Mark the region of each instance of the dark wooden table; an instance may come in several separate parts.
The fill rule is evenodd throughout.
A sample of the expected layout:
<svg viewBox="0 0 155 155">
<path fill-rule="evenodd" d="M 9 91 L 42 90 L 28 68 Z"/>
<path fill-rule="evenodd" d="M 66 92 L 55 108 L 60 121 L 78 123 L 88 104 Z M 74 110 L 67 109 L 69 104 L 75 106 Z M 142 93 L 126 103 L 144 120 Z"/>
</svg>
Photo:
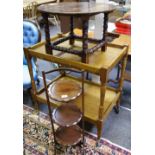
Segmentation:
<svg viewBox="0 0 155 155">
<path fill-rule="evenodd" d="M 67 2 L 63 3 L 58 3 L 53 5 L 48 4 L 42 5 L 38 7 L 38 10 L 42 15 L 44 19 L 45 23 L 45 27 L 46 45 L 46 51 L 48 54 L 52 54 L 52 50 L 56 50 L 69 53 L 78 55 L 82 58 L 82 62 L 87 63 L 88 63 L 88 54 L 90 54 L 101 48 L 102 52 L 106 50 L 106 34 L 108 26 L 108 15 L 115 9 L 113 5 L 112 5 L 101 3 L 89 2 L 91 3 L 85 2 Z M 54 42 L 50 42 L 50 36 L 48 18 L 50 14 L 54 15 L 58 15 L 69 16 L 70 18 L 70 33 L 69 35 Z M 88 22 L 90 17 L 98 14 L 100 13 L 104 13 L 103 28 L 103 35 L 102 39 L 100 39 L 88 38 Z M 57 45 L 63 42 L 68 40 L 70 41 L 70 45 L 74 45 L 74 40 L 79 38 L 82 42 L 82 47 L 81 51 L 70 48 L 66 48 Z M 82 36 L 79 36 L 75 35 L 73 29 L 74 29 L 74 25 L 73 21 L 74 17 L 80 17 L 82 21 Z M 90 42 L 95 43 L 93 47 L 88 49 L 88 43 Z M 67 26 L 69 25 L 65 25 L 63 26 Z"/>
</svg>

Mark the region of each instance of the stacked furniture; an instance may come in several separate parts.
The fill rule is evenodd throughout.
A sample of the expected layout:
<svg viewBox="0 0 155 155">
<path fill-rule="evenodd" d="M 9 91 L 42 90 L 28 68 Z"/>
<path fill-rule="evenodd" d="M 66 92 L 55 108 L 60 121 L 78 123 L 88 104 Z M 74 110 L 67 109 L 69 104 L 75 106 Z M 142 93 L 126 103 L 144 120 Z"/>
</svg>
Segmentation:
<svg viewBox="0 0 155 155">
<path fill-rule="evenodd" d="M 77 55 L 81 57 L 82 62 L 87 63 L 88 63 L 88 55 L 91 54 L 101 48 L 102 52 L 106 50 L 106 44 L 107 40 L 106 39 L 106 35 L 107 35 L 111 35 L 109 33 L 107 34 L 108 22 L 108 17 L 109 13 L 113 12 L 114 8 L 114 6 L 106 4 L 102 4 L 91 2 L 93 3 L 83 2 L 68 2 L 64 3 L 61 3 L 52 5 L 50 4 L 42 5 L 38 7 L 38 10 L 42 15 L 44 19 L 45 23 L 45 27 L 46 45 L 46 52 L 50 54 L 54 53 L 51 51 L 56 50 Z M 70 18 L 70 31 L 69 35 L 65 36 L 64 38 L 60 38 L 60 39 L 54 42 L 51 42 L 50 39 L 49 23 L 48 19 L 49 15 L 61 15 L 66 16 Z M 103 30 L 103 35 L 102 39 L 90 38 L 88 38 L 88 25 L 90 17 L 101 13 L 105 14 L 104 15 Z M 82 49 L 80 50 L 69 48 L 64 47 L 60 46 L 60 44 L 68 40 L 70 41 L 70 45 L 74 45 L 74 40 L 76 39 L 81 40 L 82 42 Z M 83 34 L 82 37 L 74 34 L 74 19 L 78 17 L 81 19 L 82 25 Z M 88 43 L 92 43 L 94 44 L 92 47 L 88 48 Z M 113 33 L 112 36 L 116 36 Z"/>
<path fill-rule="evenodd" d="M 98 141 L 101 137 L 102 133 L 103 125 L 107 117 L 113 108 L 114 108 L 117 114 L 119 111 L 119 103 L 121 96 L 123 84 L 125 68 L 126 66 L 128 50 L 128 45 L 119 45 L 107 42 L 106 39 L 107 31 L 108 9 L 110 9 L 110 13 L 112 11 L 110 6 L 103 7 L 90 5 L 86 3 L 83 5 L 87 5 L 88 9 L 94 11 L 96 7 L 104 12 L 106 10 L 106 14 L 104 22 L 104 26 L 103 39 L 99 41 L 94 40 L 88 38 L 87 28 L 87 18 L 83 18 L 83 33 L 82 37 L 74 37 L 73 30 L 72 21 L 73 17 L 71 15 L 71 29 L 70 36 L 64 35 L 57 35 L 54 37 L 50 38 L 49 32 L 48 21 L 48 14 L 45 10 L 43 13 L 46 22 L 45 26 L 46 34 L 46 40 L 39 43 L 28 49 L 25 49 L 25 54 L 27 59 L 32 82 L 33 94 L 36 101 L 40 103 L 47 103 L 46 96 L 46 91 L 44 87 L 38 90 L 33 79 L 33 74 L 31 61 L 32 57 L 34 57 L 55 63 L 59 64 L 59 65 L 85 71 L 86 72 L 97 75 L 99 77 L 99 81 L 96 81 L 84 79 L 84 119 L 94 124 L 97 128 L 97 135 Z M 117 88 L 111 87 L 108 85 L 109 73 L 118 63 L 121 63 L 121 68 L 118 86 Z M 64 72 L 60 72 L 60 75 L 53 79 L 54 81 L 62 78 L 68 80 L 73 80 L 77 82 L 81 83 L 81 80 L 78 76 L 76 77 L 69 74 L 64 74 Z M 82 94 L 72 101 L 76 105 L 82 110 L 81 103 Z M 55 100 L 50 99 L 49 102 L 51 106 L 56 107 L 60 107 L 61 103 Z M 90 15 L 89 13 L 82 9 L 82 13 L 86 15 Z M 81 51 L 80 54 L 75 54 L 74 51 Z M 45 6 L 42 8 L 46 10 L 50 6 Z M 92 48 L 94 52 L 89 53 Z M 79 7 L 84 4 L 76 5 Z M 55 47 L 59 44 L 59 48 Z M 82 55 L 82 61 L 80 60 Z M 78 15 L 81 16 L 80 12 Z M 69 15 L 70 12 L 66 14 Z M 88 45 L 88 40 L 90 41 Z M 84 56 L 81 54 L 83 52 Z M 77 13 L 74 14 L 77 15 Z"/>
</svg>

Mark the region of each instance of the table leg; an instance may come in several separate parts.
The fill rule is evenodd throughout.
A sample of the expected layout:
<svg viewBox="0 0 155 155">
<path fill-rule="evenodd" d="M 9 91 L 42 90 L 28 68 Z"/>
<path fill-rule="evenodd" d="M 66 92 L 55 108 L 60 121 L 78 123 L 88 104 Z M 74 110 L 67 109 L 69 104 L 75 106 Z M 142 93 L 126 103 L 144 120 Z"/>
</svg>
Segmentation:
<svg viewBox="0 0 155 155">
<path fill-rule="evenodd" d="M 82 22 L 82 28 L 83 32 L 82 41 L 83 45 L 82 46 L 83 50 L 82 55 L 82 62 L 87 63 L 88 63 L 88 57 L 87 53 L 88 47 L 88 19 L 84 19 Z"/>
<path fill-rule="evenodd" d="M 52 45 L 50 41 L 50 37 L 49 24 L 48 17 L 49 15 L 45 13 L 42 14 L 44 20 L 45 26 L 45 32 L 46 44 L 45 45 L 46 51 L 48 54 L 52 54 Z"/>
<path fill-rule="evenodd" d="M 71 16 L 70 19 L 70 38 L 71 36 L 70 41 L 70 45 L 73 45 L 74 43 L 74 27 L 73 20 L 73 16 Z"/>
<path fill-rule="evenodd" d="M 102 46 L 101 51 L 105 51 L 106 49 L 106 34 L 108 27 L 108 13 L 104 13 L 104 17 L 103 26 L 103 36 L 102 40 L 105 41 L 105 44 Z"/>
</svg>

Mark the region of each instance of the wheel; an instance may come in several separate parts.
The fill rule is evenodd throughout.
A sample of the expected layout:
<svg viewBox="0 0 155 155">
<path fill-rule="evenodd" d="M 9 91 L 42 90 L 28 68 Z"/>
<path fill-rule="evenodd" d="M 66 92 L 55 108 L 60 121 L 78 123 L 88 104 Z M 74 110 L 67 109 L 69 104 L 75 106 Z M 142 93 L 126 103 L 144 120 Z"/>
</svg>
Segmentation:
<svg viewBox="0 0 155 155">
<path fill-rule="evenodd" d="M 118 114 L 119 112 L 119 106 L 115 106 L 114 109 L 115 113 Z"/>
</svg>

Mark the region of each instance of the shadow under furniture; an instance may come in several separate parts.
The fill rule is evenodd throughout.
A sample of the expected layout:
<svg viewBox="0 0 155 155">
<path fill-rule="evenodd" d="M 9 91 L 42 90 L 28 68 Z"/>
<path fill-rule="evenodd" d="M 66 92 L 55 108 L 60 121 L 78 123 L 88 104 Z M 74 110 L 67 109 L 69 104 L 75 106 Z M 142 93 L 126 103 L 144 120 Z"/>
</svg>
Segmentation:
<svg viewBox="0 0 155 155">
<path fill-rule="evenodd" d="M 120 45 L 109 43 L 107 43 L 107 47 L 105 53 L 99 50 L 88 56 L 88 60 L 89 60 L 87 64 L 82 62 L 80 57 L 74 54 L 67 53 L 55 50 L 53 50 L 53 54 L 46 53 L 46 41 L 42 41 L 42 42 L 37 44 L 30 48 L 24 50 L 28 63 L 30 73 L 31 77 L 33 92 L 34 97 L 37 102 L 47 104 L 46 98 L 45 91 L 44 87 L 38 90 L 35 84 L 33 77 L 32 66 L 31 61 L 32 57 L 34 57 L 65 66 L 73 68 L 94 74 L 98 75 L 100 78 L 100 83 L 96 83 L 85 79 L 84 82 L 84 94 L 85 100 L 84 98 L 85 110 L 84 119 L 94 124 L 97 128 L 97 136 L 99 140 L 102 134 L 103 124 L 109 114 L 114 106 L 117 113 L 119 112 L 119 103 L 121 96 L 123 84 L 125 68 L 126 67 L 128 47 L 127 45 Z M 121 61 L 122 64 L 120 80 L 117 88 L 109 87 L 108 84 L 108 78 L 109 72 Z M 70 45 L 69 41 L 64 42 L 59 45 L 70 48 L 81 50 L 82 48 L 82 44 L 80 40 L 75 40 L 74 46 Z M 82 81 L 78 77 L 74 77 L 70 75 L 66 75 L 62 73 L 54 80 L 61 78 L 73 80 L 80 83 Z M 78 96 L 73 102 L 81 109 L 81 96 Z M 54 107 L 60 106 L 60 103 L 56 101 L 50 99 L 50 104 Z M 51 41 L 55 41 L 64 37 L 61 35 L 57 35 L 49 40 Z M 90 44 L 89 43 L 89 48 L 95 45 Z"/>
</svg>

